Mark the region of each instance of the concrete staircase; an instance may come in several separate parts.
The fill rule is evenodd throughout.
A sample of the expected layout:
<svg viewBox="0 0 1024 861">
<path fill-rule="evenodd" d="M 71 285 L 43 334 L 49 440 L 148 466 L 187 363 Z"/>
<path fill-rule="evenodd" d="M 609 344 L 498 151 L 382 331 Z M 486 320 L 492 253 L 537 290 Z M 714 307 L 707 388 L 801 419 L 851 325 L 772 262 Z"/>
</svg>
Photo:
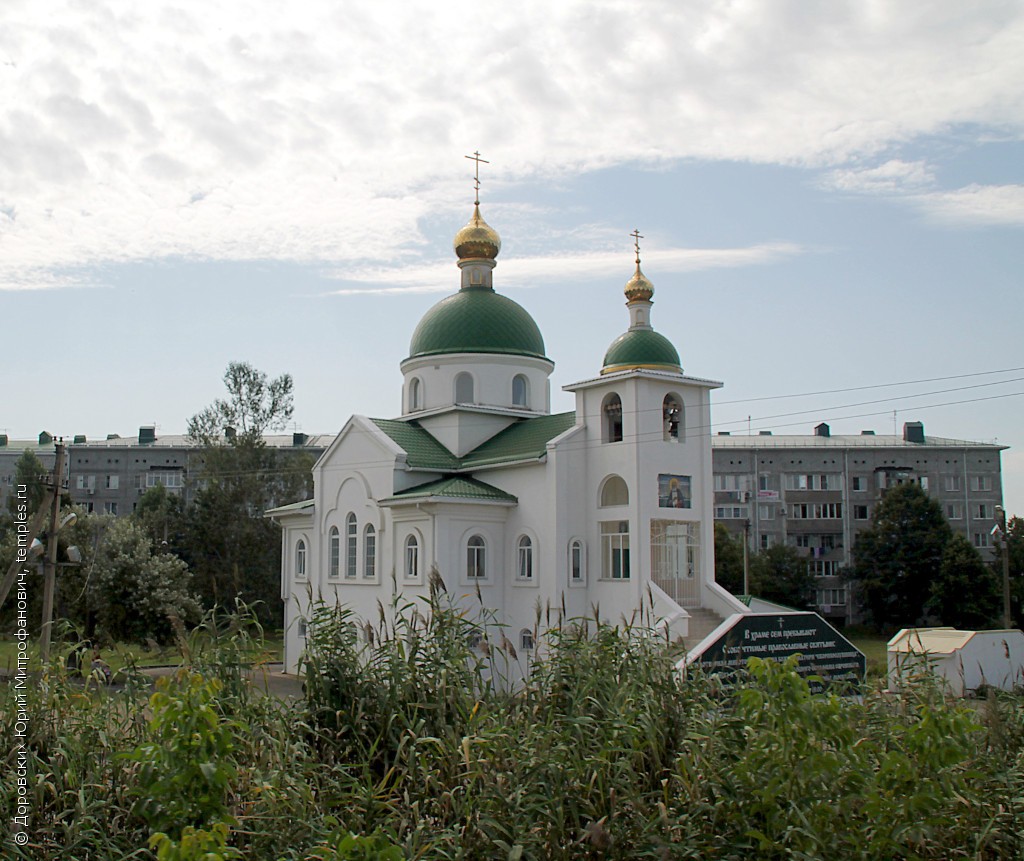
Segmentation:
<svg viewBox="0 0 1024 861">
<path fill-rule="evenodd" d="M 683 639 L 683 646 L 688 654 L 691 651 L 722 622 L 723 618 L 710 609 L 704 608 L 687 608 L 690 618 L 688 636 Z"/>
</svg>

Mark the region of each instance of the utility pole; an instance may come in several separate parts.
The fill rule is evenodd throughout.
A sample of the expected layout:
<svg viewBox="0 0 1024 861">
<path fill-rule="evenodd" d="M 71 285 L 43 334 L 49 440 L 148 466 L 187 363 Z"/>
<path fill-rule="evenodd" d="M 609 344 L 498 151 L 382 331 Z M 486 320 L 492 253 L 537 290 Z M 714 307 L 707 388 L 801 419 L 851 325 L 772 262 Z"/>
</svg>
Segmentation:
<svg viewBox="0 0 1024 861">
<path fill-rule="evenodd" d="M 61 492 L 64 470 L 65 447 L 62 441 L 58 441 L 55 446 L 55 463 L 51 481 L 52 498 L 51 507 L 51 523 L 48 537 L 43 602 L 41 637 L 41 664 L 45 671 L 49 659 L 56 574 L 57 567 L 58 538 Z"/>
<path fill-rule="evenodd" d="M 1009 537 L 1007 529 L 1006 512 L 1002 505 L 996 505 L 995 510 L 1002 538 L 1002 567 L 1003 607 L 1003 629 L 1012 629 L 1009 567 Z"/>
<path fill-rule="evenodd" d="M 744 528 L 743 553 L 743 591 L 746 596 L 750 596 L 749 585 L 749 541 L 751 521 L 747 518 Z"/>
</svg>

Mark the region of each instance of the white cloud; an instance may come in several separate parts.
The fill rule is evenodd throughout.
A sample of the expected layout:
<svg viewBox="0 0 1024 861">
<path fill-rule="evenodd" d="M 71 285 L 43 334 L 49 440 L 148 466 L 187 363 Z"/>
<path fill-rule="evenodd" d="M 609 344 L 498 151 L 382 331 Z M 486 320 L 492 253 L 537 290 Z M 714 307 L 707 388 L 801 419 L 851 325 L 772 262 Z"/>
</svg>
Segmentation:
<svg viewBox="0 0 1024 861">
<path fill-rule="evenodd" d="M 179 2 L 8 2 L 1 4 L 0 190 L 19 218 L 0 225 L 0 284 L 29 287 L 19 273 L 173 254 L 204 258 L 317 260 L 398 259 L 420 244 L 419 221 L 425 214 L 467 199 L 463 150 L 478 147 L 493 160 L 486 182 L 575 172 L 629 161 L 695 158 L 837 166 L 958 123 L 1020 136 L 1024 116 L 1024 7 L 995 1 L 939 6 L 925 2 L 737 3 L 608 0 L 418 3 L 390 0 L 360 5 L 308 0 L 280 15 L 280 3 Z M 927 176 L 924 164 L 891 162 L 888 167 L 836 175 L 838 182 L 905 186 Z M 961 201 L 931 201 L 935 211 L 970 208 Z"/>
<path fill-rule="evenodd" d="M 935 178 L 933 170 L 928 164 L 922 161 L 909 162 L 896 159 L 892 159 L 876 167 L 870 168 L 848 168 L 829 171 L 823 178 L 822 183 L 825 187 L 840 191 L 860 193 L 894 193 L 925 188 L 934 184 Z"/>
<path fill-rule="evenodd" d="M 621 251 L 564 253 L 554 256 L 533 256 L 499 261 L 494 280 L 503 289 L 526 289 L 541 283 L 548 284 L 621 275 L 624 283 L 632 273 L 632 263 Z M 333 291 L 330 295 L 403 295 L 415 293 L 450 293 L 457 282 L 453 260 L 395 268 L 356 268 L 330 273 L 349 282 L 383 286 L 348 287 Z M 643 265 L 645 274 L 690 272 L 713 268 L 767 265 L 804 252 L 803 248 L 789 243 L 775 243 L 742 248 L 702 249 L 670 249 L 643 253 Z"/>
<path fill-rule="evenodd" d="M 1005 225 L 1024 226 L 1024 185 L 981 185 L 973 184 L 959 189 L 916 195 L 909 199 L 930 219 L 937 223 L 960 226 L 967 225 Z"/>
</svg>

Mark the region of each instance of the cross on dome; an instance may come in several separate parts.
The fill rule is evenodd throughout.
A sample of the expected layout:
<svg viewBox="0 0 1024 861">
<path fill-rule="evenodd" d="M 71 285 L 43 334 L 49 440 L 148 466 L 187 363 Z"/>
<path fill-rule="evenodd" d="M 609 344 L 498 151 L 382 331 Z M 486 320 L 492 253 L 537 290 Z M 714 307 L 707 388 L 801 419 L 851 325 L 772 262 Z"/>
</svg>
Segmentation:
<svg viewBox="0 0 1024 861">
<path fill-rule="evenodd" d="M 479 196 L 480 183 L 479 176 L 479 167 L 480 163 L 489 164 L 488 160 L 481 158 L 480 152 L 477 150 L 471 155 L 463 156 L 466 158 L 475 162 L 475 200 L 474 202 L 476 206 L 480 204 Z"/>
</svg>

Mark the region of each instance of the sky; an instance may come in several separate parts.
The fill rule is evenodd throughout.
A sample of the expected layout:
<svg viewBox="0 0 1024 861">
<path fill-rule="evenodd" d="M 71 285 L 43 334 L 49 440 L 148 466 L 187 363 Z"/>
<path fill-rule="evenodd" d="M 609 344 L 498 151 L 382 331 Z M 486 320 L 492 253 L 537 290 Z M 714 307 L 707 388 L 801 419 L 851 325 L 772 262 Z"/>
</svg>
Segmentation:
<svg viewBox="0 0 1024 861">
<path fill-rule="evenodd" d="M 652 324 L 677 346 L 686 374 L 723 381 L 713 403 L 714 431 L 806 433 L 823 420 L 837 433 L 888 432 L 920 419 L 927 435 L 1002 443 L 1006 509 L 1024 515 L 1024 310 L 1024 2 L 1004 2 L 669 0 L 522 2 L 217 2 L 3 0 L 0 9 L 0 316 L 5 335 L 0 377 L 0 434 L 33 439 L 40 431 L 100 438 L 155 423 L 159 434 L 182 433 L 189 417 L 223 394 L 222 375 L 231 360 L 294 378 L 296 431 L 335 432 L 353 413 L 390 418 L 400 413 L 401 363 L 418 319 L 460 283 L 450 240 L 472 213 L 475 164 L 464 157 L 479 150 L 482 214 L 503 237 L 494 286 L 532 313 L 546 340 L 556 412 L 574 406 L 562 386 L 597 375 L 608 344 L 629 325 L 621 289 L 633 272 L 633 229 L 639 229 L 644 271 L 655 287 Z"/>
</svg>

